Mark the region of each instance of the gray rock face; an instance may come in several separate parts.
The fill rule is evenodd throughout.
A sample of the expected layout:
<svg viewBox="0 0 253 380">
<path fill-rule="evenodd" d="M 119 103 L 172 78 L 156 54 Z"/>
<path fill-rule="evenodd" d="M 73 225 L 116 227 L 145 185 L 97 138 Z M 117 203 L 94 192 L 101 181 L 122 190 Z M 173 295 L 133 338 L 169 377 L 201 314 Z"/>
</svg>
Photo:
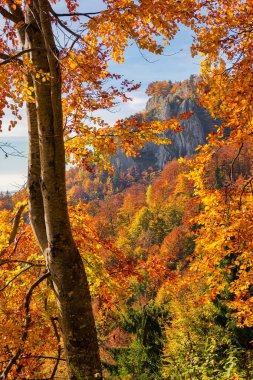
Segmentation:
<svg viewBox="0 0 253 380">
<path fill-rule="evenodd" d="M 197 100 L 186 86 L 166 95 L 153 95 L 148 101 L 146 107 L 146 116 L 148 121 L 158 120 L 162 121 L 167 120 L 182 113 L 193 111 L 193 115 L 188 119 L 180 122 L 184 129 L 181 133 L 175 133 L 169 129 L 164 136 L 170 138 L 173 144 L 168 145 L 156 145 L 152 143 L 147 143 L 141 152 L 141 157 L 133 158 L 128 158 L 121 151 L 113 160 L 113 164 L 118 168 L 122 170 L 133 167 L 142 170 L 151 166 L 155 169 L 162 169 L 167 162 L 175 158 L 187 156 L 194 154 L 196 147 L 205 143 L 206 137 L 214 128 L 214 121 L 210 116 L 208 111 L 198 105 Z"/>
</svg>

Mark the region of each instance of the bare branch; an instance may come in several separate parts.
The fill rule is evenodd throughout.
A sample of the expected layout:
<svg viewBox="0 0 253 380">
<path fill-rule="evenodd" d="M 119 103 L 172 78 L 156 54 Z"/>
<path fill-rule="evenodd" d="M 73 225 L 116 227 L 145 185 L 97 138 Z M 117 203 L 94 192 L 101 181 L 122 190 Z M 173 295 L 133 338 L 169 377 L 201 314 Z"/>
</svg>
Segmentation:
<svg viewBox="0 0 253 380">
<path fill-rule="evenodd" d="M 0 6 L 0 14 L 4 17 L 15 23 L 17 23 L 21 21 L 24 21 L 24 17 L 21 17 L 14 14 L 6 10 L 4 7 Z"/>
<path fill-rule="evenodd" d="M 1 288 L 0 287 L 0 291 L 3 291 L 14 281 L 22 274 L 27 271 L 32 267 L 30 266 L 22 270 L 10 280 Z"/>
<path fill-rule="evenodd" d="M 0 58 L 4 60 L 11 59 L 11 56 L 7 54 L 1 53 L 0 54 Z"/>
<path fill-rule="evenodd" d="M 15 253 L 19 243 L 22 237 L 22 236 L 24 233 L 22 232 L 19 237 L 18 237 L 16 241 L 13 249 L 10 255 L 9 256 L 9 257 L 13 255 Z M 0 257 L 2 257 L 6 252 L 8 247 L 4 248 L 0 253 Z"/>
<path fill-rule="evenodd" d="M 24 210 L 27 205 L 28 204 L 24 204 L 20 206 L 14 217 L 13 221 L 12 228 L 9 238 L 9 244 L 12 244 L 14 241 L 17 234 L 18 229 L 20 222 L 22 214 Z"/>
<path fill-rule="evenodd" d="M 55 318 L 51 316 L 50 319 L 51 322 L 53 327 L 54 333 L 58 343 L 60 342 L 60 337 L 56 323 L 56 320 L 58 320 L 58 318 Z"/>
<path fill-rule="evenodd" d="M 39 359 L 43 359 L 54 360 L 58 360 L 58 357 L 49 356 L 37 355 L 33 355 L 35 356 L 31 356 L 23 357 L 23 356 L 19 359 L 30 359 L 28 358 L 34 359 L 32 358 Z M 66 359 L 62 358 L 61 357 L 60 361 L 66 361 Z"/>
<path fill-rule="evenodd" d="M 54 366 L 52 373 L 50 377 L 50 380 L 53 380 L 55 377 L 56 371 L 57 373 L 58 366 L 60 362 L 61 358 L 62 346 L 61 348 L 60 344 L 58 344 L 57 359 L 57 360 Z"/>
<path fill-rule="evenodd" d="M 29 316 L 30 306 L 31 297 L 34 289 L 43 281 L 50 276 L 50 272 L 47 272 L 43 275 L 37 280 L 33 283 L 29 290 L 27 294 L 26 293 L 25 301 L 24 305 L 26 313 L 26 316 Z"/>
<path fill-rule="evenodd" d="M 78 41 L 81 37 L 81 35 L 78 35 L 74 40 L 70 46 L 69 51 L 71 51 L 72 50 L 74 46 Z"/>
<path fill-rule="evenodd" d="M 59 24 L 63 28 L 69 33 L 76 37 L 81 38 L 81 35 L 75 32 L 62 22 L 59 18 L 57 14 L 53 9 L 49 3 L 49 5 L 51 14 L 53 15 Z"/>
<path fill-rule="evenodd" d="M 61 357 L 62 348 L 60 344 L 60 337 L 57 326 L 55 320 L 55 318 L 51 317 L 50 318 L 51 322 L 54 330 L 55 336 L 57 340 L 58 344 L 57 356 L 57 360 L 54 366 L 51 376 L 50 375 L 50 380 L 53 380 L 55 377 Z"/>
<path fill-rule="evenodd" d="M 29 355 L 27 356 L 20 356 L 19 358 L 20 362 L 22 359 L 41 359 L 54 360 L 58 360 L 58 357 L 51 356 L 37 355 Z M 10 361 L 8 360 L 2 360 L 4 361 L 0 361 L 0 364 L 6 363 Z M 64 361 L 65 363 L 66 359 L 62 358 L 61 358 L 60 361 Z M 41 380 L 43 379 L 38 379 Z"/>
<path fill-rule="evenodd" d="M 11 369 L 13 365 L 15 365 L 16 362 L 22 352 L 22 350 L 23 349 L 19 348 L 16 353 L 9 362 L 5 370 L 4 371 L 1 375 L 0 379 L 2 380 L 6 380 L 9 372 L 10 372 Z"/>
<path fill-rule="evenodd" d="M 230 171 L 230 181 L 233 182 L 233 171 L 235 162 L 239 156 L 243 147 L 243 143 L 241 143 L 240 147 L 237 154 L 236 155 L 233 160 L 231 164 Z"/>
<path fill-rule="evenodd" d="M 4 154 L 6 159 L 7 158 L 10 156 L 17 157 L 25 157 L 23 153 L 19 151 L 11 144 L 4 142 L 3 144 L 1 141 L 0 145 L 0 149 Z M 3 54 L 1 54 L 0 53 L 0 57 L 1 59 L 1 55 L 3 56 Z"/>
<path fill-rule="evenodd" d="M 15 254 L 16 251 L 19 243 L 24 233 L 23 231 L 19 236 L 16 241 L 13 249 L 10 255 L 11 257 L 14 253 Z"/>
<path fill-rule="evenodd" d="M 11 62 L 12 61 L 16 61 L 20 63 L 23 61 L 18 58 L 25 54 L 33 51 L 35 49 L 25 49 L 20 52 L 19 52 L 14 55 L 12 55 L 0 54 L 0 58 L 4 59 L 1 63 L 0 61 L 0 66 L 4 65 Z M 36 48 L 39 49 L 41 50 L 41 48 Z"/>
<path fill-rule="evenodd" d="M 58 17 L 72 17 L 74 16 L 79 17 L 83 16 L 93 20 L 94 18 L 92 16 L 98 15 L 102 12 L 96 12 L 80 13 L 76 12 L 74 13 L 55 13 L 54 15 Z"/>
<path fill-rule="evenodd" d="M 80 16 L 86 16 L 97 15 L 101 13 L 101 11 L 97 11 L 99 12 L 91 12 L 81 13 L 77 12 L 71 13 L 54 13 L 58 16 L 61 17 L 65 17 Z"/>
<path fill-rule="evenodd" d="M 22 260 L 11 260 L 5 259 L 7 260 L 0 260 L 0 266 L 2 266 L 6 264 L 13 263 L 17 263 L 26 264 L 31 266 L 40 267 L 45 267 L 45 264 L 37 264 L 33 262 Z"/>
</svg>

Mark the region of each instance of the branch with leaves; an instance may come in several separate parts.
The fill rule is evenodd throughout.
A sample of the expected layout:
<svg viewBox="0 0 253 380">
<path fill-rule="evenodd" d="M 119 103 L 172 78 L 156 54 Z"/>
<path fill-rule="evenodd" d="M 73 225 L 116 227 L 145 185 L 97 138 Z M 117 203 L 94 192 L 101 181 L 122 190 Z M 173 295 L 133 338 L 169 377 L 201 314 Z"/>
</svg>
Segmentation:
<svg viewBox="0 0 253 380">
<path fill-rule="evenodd" d="M 16 352 L 9 362 L 5 369 L 0 376 L 0 380 L 6 380 L 10 371 L 22 354 L 24 345 L 28 337 L 29 328 L 31 323 L 30 306 L 31 301 L 33 292 L 38 285 L 43 281 L 48 278 L 49 278 L 50 274 L 51 273 L 47 272 L 46 273 L 33 283 L 26 295 L 24 303 L 25 315 L 25 324 L 23 333 L 21 337 L 22 345 L 18 348 Z"/>
</svg>

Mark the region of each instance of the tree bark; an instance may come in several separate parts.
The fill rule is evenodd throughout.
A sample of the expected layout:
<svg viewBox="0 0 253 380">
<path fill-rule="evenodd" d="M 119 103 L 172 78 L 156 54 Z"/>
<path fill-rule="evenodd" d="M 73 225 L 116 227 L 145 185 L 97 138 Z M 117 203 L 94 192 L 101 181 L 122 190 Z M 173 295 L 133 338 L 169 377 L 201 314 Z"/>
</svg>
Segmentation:
<svg viewBox="0 0 253 380">
<path fill-rule="evenodd" d="M 47 266 L 50 271 L 53 289 L 56 297 L 70 380 L 102 379 L 102 375 L 95 324 L 92 310 L 91 299 L 86 275 L 80 255 L 72 236 L 67 207 L 65 176 L 65 160 L 62 107 L 61 100 L 61 72 L 51 24 L 48 0 L 33 0 L 26 6 L 25 15 L 25 29 L 21 29 L 20 38 L 24 49 L 31 49 L 29 57 L 37 73 L 45 74 L 50 72 L 50 79 L 46 81 L 36 77 L 36 73 L 28 74 L 28 83 L 32 81 L 35 92 L 35 104 L 27 104 L 29 132 L 29 170 L 28 181 L 30 217 L 34 233 L 46 259 Z M 15 11 L 10 6 L 10 11 L 14 12 L 21 11 L 17 6 Z"/>
<path fill-rule="evenodd" d="M 41 170 L 40 157 L 39 142 L 38 129 L 37 116 L 36 105 L 32 103 L 27 103 L 27 114 L 28 128 L 29 140 L 28 163 L 28 194 L 29 212 L 32 228 L 35 236 L 40 247 L 42 252 L 47 248 L 47 239 L 45 222 L 44 213 L 44 208 L 42 195 L 41 188 Z M 29 87 L 33 85 L 33 81 L 31 76 L 28 72 L 28 83 Z"/>
</svg>

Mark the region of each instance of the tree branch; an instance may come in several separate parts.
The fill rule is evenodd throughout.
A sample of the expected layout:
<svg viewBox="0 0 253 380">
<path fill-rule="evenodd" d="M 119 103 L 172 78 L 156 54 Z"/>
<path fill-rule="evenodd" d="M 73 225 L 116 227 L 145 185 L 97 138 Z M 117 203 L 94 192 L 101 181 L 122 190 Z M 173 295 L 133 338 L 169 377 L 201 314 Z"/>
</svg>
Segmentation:
<svg viewBox="0 0 253 380">
<path fill-rule="evenodd" d="M 0 57 L 1 59 L 5 59 L 6 60 L 11 58 L 11 56 L 7 54 L 1 53 L 0 52 Z"/>
<path fill-rule="evenodd" d="M 22 270 L 10 280 L 1 288 L 0 287 L 0 291 L 4 291 L 10 284 L 22 274 L 27 271 L 32 267 L 30 266 Z"/>
<path fill-rule="evenodd" d="M 21 17 L 10 12 L 5 9 L 4 7 L 0 6 L 0 14 L 4 17 L 15 23 L 17 23 L 21 21 L 24 21 L 24 17 Z"/>
<path fill-rule="evenodd" d="M 16 251 L 19 243 L 21 239 L 24 234 L 24 232 L 22 232 L 19 236 L 16 241 L 13 249 L 10 255 L 9 256 L 9 257 L 15 254 Z"/>
<path fill-rule="evenodd" d="M 4 154 L 6 159 L 7 158 L 10 156 L 15 157 L 25 157 L 23 153 L 17 150 L 12 144 L 4 142 L 2 143 L 1 141 L 0 145 L 0 149 Z M 3 58 L 5 55 L 8 59 L 9 56 L 5 54 L 1 54 L 0 52 L 0 58 Z"/>
<path fill-rule="evenodd" d="M 55 18 L 61 26 L 63 28 L 69 33 L 76 37 L 81 38 L 81 35 L 75 32 L 63 23 L 59 18 L 57 13 L 55 12 L 50 4 L 48 4 L 49 6 L 49 10 L 50 12 Z"/>
<path fill-rule="evenodd" d="M 235 162 L 239 156 L 243 147 L 243 143 L 242 142 L 239 148 L 238 152 L 234 158 L 231 164 L 230 169 L 230 180 L 232 184 L 233 181 L 233 171 Z"/>
<path fill-rule="evenodd" d="M 13 15 L 20 20 L 25 20 L 24 14 L 22 9 L 20 5 L 16 4 L 18 3 L 12 0 L 8 0 L 5 2 L 7 2 L 10 12 Z"/>
<path fill-rule="evenodd" d="M 22 214 L 24 210 L 27 205 L 28 204 L 24 204 L 20 206 L 14 217 L 13 221 L 12 228 L 9 238 L 9 245 L 13 243 L 17 234 L 18 229 L 20 222 Z"/>
<path fill-rule="evenodd" d="M 12 263 L 16 263 L 27 264 L 31 266 L 40 267 L 45 267 L 45 264 L 37 264 L 29 261 L 21 260 L 11 260 L 5 259 L 7 260 L 0 260 L 0 266 L 2 266 L 6 264 Z"/>
<path fill-rule="evenodd" d="M 25 49 L 12 56 L 11 55 L 1 54 L 0 52 L 0 58 L 4 59 L 1 63 L 0 61 L 0 66 L 4 65 L 8 63 L 9 63 L 14 60 L 20 62 L 18 63 L 22 63 L 22 61 L 18 58 L 27 53 L 29 53 L 36 49 Z M 40 50 L 42 49 L 40 48 L 35 48 Z"/>
<path fill-rule="evenodd" d="M 50 377 L 50 380 L 53 380 L 57 371 L 59 363 L 61 359 L 61 356 L 62 348 L 60 344 L 60 337 L 57 326 L 55 320 L 55 318 L 51 317 L 50 318 L 51 322 L 54 330 L 55 336 L 57 340 L 58 344 L 57 357 L 57 359 L 53 369 L 52 373 Z"/>
<path fill-rule="evenodd" d="M 24 305 L 26 313 L 26 316 L 29 316 L 30 306 L 31 297 L 34 289 L 43 281 L 50 276 L 50 272 L 47 272 L 43 275 L 37 280 L 33 283 L 29 290 L 27 294 L 26 293 L 25 301 Z"/>
<path fill-rule="evenodd" d="M 91 12 L 81 13 L 77 12 L 71 13 L 55 13 L 57 16 L 62 17 L 80 16 L 84 16 L 97 15 L 101 13 L 101 11 L 97 11 L 99 12 Z"/>
<path fill-rule="evenodd" d="M 19 242 L 22 237 L 22 236 L 24 233 L 22 232 L 19 237 L 18 237 L 16 241 L 13 249 L 10 255 L 9 256 L 9 257 L 13 255 L 15 253 L 18 246 Z M 0 253 L 0 257 L 2 257 L 6 252 L 8 247 L 4 248 Z"/>
<path fill-rule="evenodd" d="M 20 355 L 19 360 L 26 359 L 43 359 L 54 360 L 58 360 L 58 357 L 51 356 L 37 355 L 29 355 L 27 356 L 21 356 Z M 8 360 L 2 360 L 4 361 L 0 361 L 0 364 L 6 363 L 10 361 Z M 61 358 L 60 361 L 64 361 L 65 363 L 66 359 L 62 358 Z M 38 379 L 41 380 L 43 379 Z"/>
<path fill-rule="evenodd" d="M 76 17 L 82 16 L 86 17 L 90 19 L 93 19 L 92 15 L 97 15 L 101 13 L 102 12 L 94 12 L 82 13 L 76 12 L 74 13 L 54 13 L 54 16 L 61 17 L 69 17 L 78 16 Z"/>
</svg>

